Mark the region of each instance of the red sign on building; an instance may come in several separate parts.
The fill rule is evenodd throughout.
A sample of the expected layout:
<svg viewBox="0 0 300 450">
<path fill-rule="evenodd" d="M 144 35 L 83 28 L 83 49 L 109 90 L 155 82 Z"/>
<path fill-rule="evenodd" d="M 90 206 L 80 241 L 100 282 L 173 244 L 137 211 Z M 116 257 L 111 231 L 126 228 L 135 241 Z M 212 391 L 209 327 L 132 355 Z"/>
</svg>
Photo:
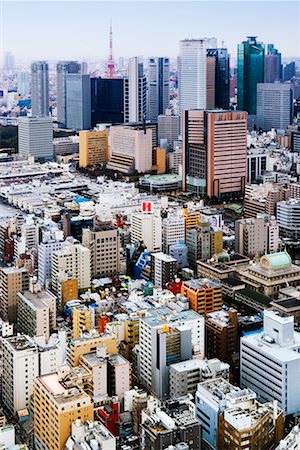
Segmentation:
<svg viewBox="0 0 300 450">
<path fill-rule="evenodd" d="M 142 212 L 145 213 L 152 213 L 153 209 L 153 203 L 150 201 L 143 201 L 142 204 Z"/>
</svg>

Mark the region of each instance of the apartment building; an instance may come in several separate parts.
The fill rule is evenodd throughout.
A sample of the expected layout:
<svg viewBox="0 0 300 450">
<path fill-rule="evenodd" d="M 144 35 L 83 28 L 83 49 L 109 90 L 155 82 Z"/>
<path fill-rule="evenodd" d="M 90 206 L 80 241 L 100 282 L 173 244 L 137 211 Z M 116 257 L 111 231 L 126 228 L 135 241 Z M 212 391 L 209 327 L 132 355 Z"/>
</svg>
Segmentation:
<svg viewBox="0 0 300 450">
<path fill-rule="evenodd" d="M 202 315 L 206 315 L 208 313 L 219 310 L 223 307 L 222 292 L 222 286 L 218 283 L 206 278 L 196 278 L 198 279 L 193 279 L 183 282 L 181 288 L 181 295 L 187 298 L 191 309 Z"/>
<path fill-rule="evenodd" d="M 86 393 L 76 384 L 65 383 L 62 377 L 57 373 L 41 376 L 36 378 L 34 388 L 34 404 L 35 412 L 34 431 L 35 447 L 40 450 L 44 450 L 46 448 L 50 450 L 60 450 L 64 449 L 67 440 L 71 434 L 72 428 L 72 423 L 80 418 L 84 423 L 89 420 L 92 421 L 94 417 L 93 404 L 90 396 Z"/>
<path fill-rule="evenodd" d="M 9 267 L 2 267 L 0 270 L 0 310 L 2 319 L 7 320 L 11 323 L 15 323 L 17 318 L 17 298 L 18 292 L 27 291 L 29 286 L 29 275 L 27 270 L 23 268 Z"/>
<path fill-rule="evenodd" d="M 71 275 L 78 280 L 78 289 L 87 289 L 90 287 L 91 277 L 90 250 L 81 244 L 76 240 L 72 238 L 67 238 L 67 245 L 60 250 L 53 252 L 52 261 L 52 289 L 56 294 L 57 290 L 57 281 L 61 273 L 73 274 Z"/>
<path fill-rule="evenodd" d="M 56 298 L 50 291 L 40 290 L 36 292 L 28 290 L 23 292 L 18 292 L 18 310 L 17 323 L 19 332 L 26 334 L 33 337 L 36 336 L 44 336 L 46 340 L 48 340 L 52 331 L 56 330 Z"/>
<path fill-rule="evenodd" d="M 198 384 L 198 388 L 196 394 L 196 417 L 202 425 L 203 439 L 212 449 L 217 450 L 221 449 L 224 450 L 231 449 L 242 450 L 246 448 L 255 449 L 258 442 L 260 448 L 269 449 L 279 442 L 284 433 L 284 415 L 282 410 L 278 407 L 276 402 L 271 402 L 262 404 L 257 400 L 255 392 L 250 389 L 244 389 L 231 385 L 228 381 L 221 378 L 216 378 Z"/>
<path fill-rule="evenodd" d="M 120 244 L 118 230 L 109 223 L 103 223 L 92 229 L 89 228 L 83 229 L 82 240 L 82 244 L 90 250 L 91 260 L 91 273 L 92 277 L 103 277 L 115 275 L 120 272 Z"/>
</svg>

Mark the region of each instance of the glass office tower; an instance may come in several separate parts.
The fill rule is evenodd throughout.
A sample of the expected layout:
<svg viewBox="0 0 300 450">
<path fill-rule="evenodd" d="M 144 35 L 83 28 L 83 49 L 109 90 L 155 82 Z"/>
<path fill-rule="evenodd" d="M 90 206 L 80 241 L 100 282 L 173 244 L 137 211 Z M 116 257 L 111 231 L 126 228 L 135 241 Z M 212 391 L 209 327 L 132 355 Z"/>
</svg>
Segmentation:
<svg viewBox="0 0 300 450">
<path fill-rule="evenodd" d="M 255 36 L 248 36 L 247 40 L 238 45 L 238 70 L 237 91 L 238 109 L 241 110 L 246 111 L 250 114 L 256 114 L 256 95 L 257 83 L 264 83 L 265 59 L 265 47 L 263 43 L 257 41 Z"/>
<path fill-rule="evenodd" d="M 220 108 L 225 110 L 229 109 L 230 83 L 230 56 L 226 48 L 217 48 L 213 49 L 207 49 L 207 56 L 214 57 L 215 59 L 215 107 Z"/>
</svg>

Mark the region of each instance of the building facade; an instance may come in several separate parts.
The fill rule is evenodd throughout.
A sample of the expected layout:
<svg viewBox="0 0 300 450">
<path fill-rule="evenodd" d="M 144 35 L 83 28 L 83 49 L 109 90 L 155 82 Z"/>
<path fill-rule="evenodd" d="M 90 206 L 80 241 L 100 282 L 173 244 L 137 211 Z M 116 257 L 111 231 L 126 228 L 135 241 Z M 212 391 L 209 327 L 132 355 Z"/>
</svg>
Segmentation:
<svg viewBox="0 0 300 450">
<path fill-rule="evenodd" d="M 118 229 L 109 224 L 104 223 L 92 229 L 87 228 L 83 229 L 82 243 L 85 247 L 89 248 L 91 257 L 91 274 L 92 278 L 97 277 L 102 277 L 111 276 L 119 273 L 120 269 L 120 246 Z"/>
<path fill-rule="evenodd" d="M 108 160 L 109 155 L 108 136 L 108 130 L 97 130 L 89 131 L 85 130 L 79 132 L 79 167 L 85 168 L 88 166 L 94 166 L 106 164 Z"/>
<path fill-rule="evenodd" d="M 66 124 L 67 128 L 78 130 L 89 130 L 91 127 L 91 95 L 90 76 L 87 74 L 85 75 L 73 73 L 66 73 Z"/>
<path fill-rule="evenodd" d="M 193 191 L 198 195 L 205 195 L 209 197 L 223 197 L 242 194 L 245 188 L 247 167 L 247 141 L 246 137 L 247 131 L 247 112 L 190 110 L 184 111 L 183 118 L 183 190 Z"/>
<path fill-rule="evenodd" d="M 265 67 L 265 45 L 257 41 L 255 36 L 249 36 L 246 41 L 244 41 L 238 45 L 238 66 L 237 89 L 237 97 L 238 103 L 237 108 L 242 111 L 246 111 L 252 115 L 256 114 L 256 95 L 257 83 L 264 83 Z"/>
<path fill-rule="evenodd" d="M 277 83 L 257 83 L 257 126 L 265 131 L 269 131 L 273 128 L 281 130 L 285 130 L 292 122 L 293 116 L 293 93 L 290 85 Z"/>
<path fill-rule="evenodd" d="M 125 100 L 124 95 L 124 88 L 125 82 L 124 78 L 111 78 L 91 77 L 91 126 L 94 127 L 100 123 L 108 123 L 113 124 L 120 123 L 124 123 L 124 104 Z"/>
<path fill-rule="evenodd" d="M 44 61 L 36 61 L 31 64 L 31 110 L 33 116 L 49 116 L 49 72 L 48 63 Z"/>
<path fill-rule="evenodd" d="M 169 58 L 165 57 L 150 57 L 148 63 L 148 112 L 147 116 L 150 121 L 157 122 L 158 115 L 164 114 L 166 109 L 169 107 L 170 99 L 170 92 L 169 88 L 170 78 L 170 65 Z"/>
<path fill-rule="evenodd" d="M 53 125 L 51 117 L 43 117 L 33 116 L 31 117 L 19 117 L 18 122 L 18 150 L 20 155 L 25 157 L 32 156 L 36 159 L 43 161 L 52 160 L 54 155 L 53 146 Z"/>
<path fill-rule="evenodd" d="M 143 63 L 139 62 L 139 57 L 133 57 L 129 59 L 128 68 L 128 76 L 124 82 L 124 122 L 141 122 L 146 119 L 147 105 L 147 82 L 146 78 L 144 74 L 144 70 Z"/>
<path fill-rule="evenodd" d="M 178 67 L 179 104 L 179 114 L 181 115 L 185 110 L 196 109 L 206 109 L 206 40 L 204 39 L 197 40 L 191 39 L 192 40 L 186 39 L 181 41 L 180 40 L 180 45 Z"/>
<path fill-rule="evenodd" d="M 61 127 L 66 127 L 66 77 L 68 73 L 79 74 L 81 73 L 81 64 L 76 61 L 59 61 L 56 66 L 56 72 L 57 94 L 57 120 Z"/>
<path fill-rule="evenodd" d="M 300 369 L 300 334 L 294 330 L 294 318 L 283 314 L 277 311 L 264 310 L 264 329 L 262 333 L 249 335 L 241 338 L 241 385 L 255 390 L 259 398 L 263 401 L 277 401 L 279 406 L 284 412 L 287 415 L 298 413 L 300 406 L 300 396 L 298 391 L 295 387 L 294 381 Z"/>
</svg>

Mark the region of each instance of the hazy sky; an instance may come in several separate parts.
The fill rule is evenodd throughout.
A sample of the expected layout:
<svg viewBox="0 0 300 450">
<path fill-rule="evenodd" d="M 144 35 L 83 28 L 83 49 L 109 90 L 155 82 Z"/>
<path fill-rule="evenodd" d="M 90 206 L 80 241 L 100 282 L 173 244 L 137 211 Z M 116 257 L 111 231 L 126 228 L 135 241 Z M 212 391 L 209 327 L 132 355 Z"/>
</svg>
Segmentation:
<svg viewBox="0 0 300 450">
<path fill-rule="evenodd" d="M 49 59 L 53 61 L 59 59 L 105 59 L 108 52 L 108 37 L 110 16 L 113 22 L 114 42 L 114 55 L 116 60 L 119 56 L 135 56 L 164 55 L 174 57 L 178 54 L 179 39 L 216 36 L 220 46 L 223 39 L 233 57 L 236 57 L 236 45 L 248 35 L 257 35 L 262 42 L 273 43 L 282 51 L 283 56 L 300 56 L 300 0 L 290 1 L 269 1 L 257 2 L 241 0 L 237 2 L 217 1 L 129 1 L 79 1 L 69 0 L 63 1 L 29 0 L 0 0 L 0 45 L 1 51 L 12 51 L 17 60 Z"/>
</svg>

